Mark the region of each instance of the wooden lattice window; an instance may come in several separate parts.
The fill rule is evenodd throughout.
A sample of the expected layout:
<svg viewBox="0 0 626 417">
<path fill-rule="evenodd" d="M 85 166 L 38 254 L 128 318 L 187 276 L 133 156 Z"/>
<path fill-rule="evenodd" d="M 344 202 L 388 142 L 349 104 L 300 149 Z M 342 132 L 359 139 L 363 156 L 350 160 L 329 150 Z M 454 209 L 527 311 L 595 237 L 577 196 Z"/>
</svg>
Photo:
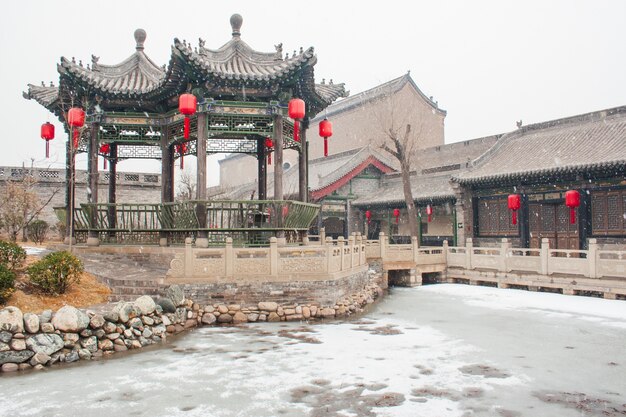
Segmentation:
<svg viewBox="0 0 626 417">
<path fill-rule="evenodd" d="M 621 190 L 601 191 L 592 191 L 591 197 L 592 235 L 626 235 L 626 189 Z"/>
<path fill-rule="evenodd" d="M 478 236 L 518 236 L 519 232 L 518 225 L 512 225 L 512 214 L 509 209 L 506 197 L 496 198 L 479 198 L 477 202 Z"/>
</svg>

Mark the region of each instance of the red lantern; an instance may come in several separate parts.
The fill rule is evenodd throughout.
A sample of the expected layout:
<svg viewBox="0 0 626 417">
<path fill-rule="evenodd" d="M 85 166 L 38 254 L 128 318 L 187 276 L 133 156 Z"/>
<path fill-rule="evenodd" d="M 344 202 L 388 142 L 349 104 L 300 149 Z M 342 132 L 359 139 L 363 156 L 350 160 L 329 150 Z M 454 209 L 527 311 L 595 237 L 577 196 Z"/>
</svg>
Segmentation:
<svg viewBox="0 0 626 417">
<path fill-rule="evenodd" d="M 519 194 L 512 194 L 508 196 L 508 206 L 509 210 L 512 210 L 512 224 L 515 225 L 517 224 L 517 212 L 521 207 L 521 198 Z"/>
<path fill-rule="evenodd" d="M 289 208 L 286 204 L 284 207 L 283 205 L 282 212 L 282 216 L 284 220 L 287 216 L 289 212 Z"/>
<path fill-rule="evenodd" d="M 102 145 L 101 145 L 99 149 L 99 151 L 103 156 L 104 161 L 103 168 L 105 171 L 107 168 L 107 159 L 106 155 L 108 155 L 110 151 L 110 144 L 106 143 Z"/>
<path fill-rule="evenodd" d="M 180 155 L 180 168 L 181 170 L 184 169 L 184 155 L 187 149 L 187 143 L 183 142 L 177 145 L 176 146 L 176 150 Z"/>
<path fill-rule="evenodd" d="M 575 225 L 576 221 L 576 210 L 580 205 L 580 193 L 576 190 L 570 190 L 565 193 L 565 200 L 566 206 L 570 208 L 570 223 Z"/>
<path fill-rule="evenodd" d="M 365 216 L 367 220 L 367 222 L 369 225 L 371 220 L 372 214 L 370 210 L 369 211 L 368 209 L 365 213 Z"/>
<path fill-rule="evenodd" d="M 426 213 L 428 217 L 427 221 L 430 223 L 432 218 L 433 210 L 431 205 L 430 204 L 426 206 Z"/>
<path fill-rule="evenodd" d="M 289 101 L 288 106 L 288 114 L 290 118 L 294 119 L 294 129 L 293 138 L 296 142 L 300 140 L 299 135 L 299 122 L 305 115 L 305 103 L 302 99 L 294 98 Z"/>
<path fill-rule="evenodd" d="M 55 127 L 52 123 L 47 122 L 41 126 L 41 137 L 46 143 L 46 158 L 49 158 L 49 141 L 54 139 L 55 133 Z"/>
<path fill-rule="evenodd" d="M 265 140 L 265 146 L 267 149 L 267 164 L 270 165 L 271 165 L 271 151 L 273 147 L 274 146 L 273 141 L 270 137 L 267 137 Z"/>
<path fill-rule="evenodd" d="M 325 118 L 325 119 L 320 122 L 319 125 L 319 135 L 324 138 L 324 157 L 328 156 L 328 146 L 327 139 L 332 136 L 333 132 L 332 131 L 332 123 Z"/>
<path fill-rule="evenodd" d="M 190 116 L 195 114 L 197 105 L 197 100 L 194 95 L 189 93 L 184 93 L 179 98 L 179 112 L 185 116 L 184 123 L 184 138 L 189 140 L 190 124 Z"/>
<path fill-rule="evenodd" d="M 71 130 L 73 129 L 73 147 L 76 148 L 78 147 L 79 131 L 78 129 L 84 126 L 85 120 L 85 112 L 81 108 L 73 107 L 68 112 L 67 117 L 67 121 L 69 125 Z"/>
<path fill-rule="evenodd" d="M 400 210 L 397 208 L 393 210 L 393 214 L 395 218 L 395 223 L 398 224 L 400 214 Z"/>
</svg>

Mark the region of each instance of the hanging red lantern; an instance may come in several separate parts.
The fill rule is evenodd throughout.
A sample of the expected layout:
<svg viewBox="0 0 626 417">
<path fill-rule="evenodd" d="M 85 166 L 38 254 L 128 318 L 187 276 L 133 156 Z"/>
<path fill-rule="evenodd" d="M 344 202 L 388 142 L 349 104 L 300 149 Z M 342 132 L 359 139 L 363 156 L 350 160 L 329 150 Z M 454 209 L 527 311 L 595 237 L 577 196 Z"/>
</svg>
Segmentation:
<svg viewBox="0 0 626 417">
<path fill-rule="evenodd" d="M 395 218 L 395 223 L 398 224 L 399 220 L 400 212 L 401 211 L 397 208 L 393 210 L 393 214 Z"/>
<path fill-rule="evenodd" d="M 328 156 L 328 144 L 327 139 L 332 136 L 333 133 L 332 128 L 332 123 L 325 118 L 325 119 L 320 122 L 319 125 L 319 135 L 324 138 L 324 157 Z"/>
<path fill-rule="evenodd" d="M 107 168 L 107 160 L 108 162 L 107 156 L 109 155 L 110 151 L 110 144 L 106 143 L 102 145 L 101 145 L 99 149 L 99 153 L 103 155 L 103 161 L 104 159 L 103 168 L 105 171 Z"/>
<path fill-rule="evenodd" d="M 305 103 L 302 99 L 294 98 L 289 101 L 288 106 L 288 114 L 290 118 L 294 119 L 294 131 L 293 138 L 296 142 L 300 140 L 299 135 L 299 120 L 303 119 L 305 115 Z"/>
<path fill-rule="evenodd" d="M 189 139 L 190 125 L 190 116 L 196 113 L 197 104 L 197 100 L 194 95 L 189 93 L 184 93 L 179 98 L 179 112 L 185 116 L 184 121 L 184 139 Z"/>
<path fill-rule="evenodd" d="M 370 210 L 369 211 L 368 209 L 365 213 L 365 216 L 367 220 L 367 222 L 369 225 L 371 220 L 372 214 Z"/>
<path fill-rule="evenodd" d="M 272 160 L 271 157 L 271 153 L 273 146 L 274 146 L 273 141 L 270 137 L 267 137 L 265 140 L 265 146 L 267 150 L 267 164 L 270 165 Z"/>
<path fill-rule="evenodd" d="M 521 198 L 519 194 L 512 194 L 508 196 L 508 206 L 509 210 L 512 210 L 512 224 L 515 225 L 517 224 L 517 212 L 521 207 Z"/>
<path fill-rule="evenodd" d="M 41 137 L 44 141 L 45 139 L 46 146 L 45 144 L 46 150 L 46 158 L 49 158 L 49 141 L 54 139 L 55 135 L 55 126 L 49 122 L 45 122 L 41 127 Z"/>
<path fill-rule="evenodd" d="M 570 190 L 565 193 L 565 200 L 566 206 L 570 208 L 570 223 L 575 225 L 576 221 L 576 210 L 580 205 L 580 193 L 576 190 Z"/>
<path fill-rule="evenodd" d="M 187 150 L 187 143 L 183 142 L 177 145 L 176 146 L 176 150 L 180 155 L 180 168 L 181 170 L 184 169 L 184 155 Z"/>
<path fill-rule="evenodd" d="M 74 107 L 69 109 L 67 116 L 67 121 L 70 127 L 71 132 L 73 129 L 73 147 L 76 148 L 78 147 L 79 137 L 79 129 L 83 127 L 85 123 L 85 111 L 78 107 Z"/>
<path fill-rule="evenodd" d="M 426 206 L 426 213 L 428 217 L 427 221 L 430 223 L 432 219 L 433 209 L 431 205 L 430 204 Z"/>
</svg>

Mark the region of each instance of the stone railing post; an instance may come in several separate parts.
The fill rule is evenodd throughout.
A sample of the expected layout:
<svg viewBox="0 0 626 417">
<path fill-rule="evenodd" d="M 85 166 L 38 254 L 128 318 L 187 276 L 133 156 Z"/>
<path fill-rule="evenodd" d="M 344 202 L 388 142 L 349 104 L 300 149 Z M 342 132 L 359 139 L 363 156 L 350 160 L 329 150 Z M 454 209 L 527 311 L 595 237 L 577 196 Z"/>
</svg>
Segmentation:
<svg viewBox="0 0 626 417">
<path fill-rule="evenodd" d="M 269 250 L 270 250 L 269 256 L 270 260 L 270 275 L 274 276 L 278 276 L 278 243 L 276 237 L 270 237 L 270 246 Z"/>
<path fill-rule="evenodd" d="M 348 239 L 348 250 L 350 253 L 350 262 L 348 266 L 350 268 L 354 267 L 353 262 L 353 258 L 355 243 L 355 236 L 353 233 Z"/>
<path fill-rule="evenodd" d="M 234 273 L 234 266 L 235 256 L 233 246 L 233 239 L 227 236 L 225 244 L 225 271 L 227 277 L 232 277 Z"/>
<path fill-rule="evenodd" d="M 589 278 L 598 278 L 597 267 L 597 253 L 598 247 L 596 238 L 590 238 L 589 241 L 587 257 L 587 260 L 589 268 Z"/>
<path fill-rule="evenodd" d="M 322 243 L 326 246 L 327 260 L 327 272 L 331 273 L 332 265 L 332 260 L 333 256 L 334 246 L 332 242 L 332 238 L 330 237 L 326 237 L 324 243 Z"/>
<path fill-rule="evenodd" d="M 465 267 L 468 271 L 472 269 L 472 262 L 473 246 L 473 242 L 472 238 L 467 238 L 466 241 L 466 254 Z"/>
<path fill-rule="evenodd" d="M 500 257 L 498 261 L 499 267 L 499 271 L 504 272 L 508 272 L 507 261 L 508 256 L 507 256 L 509 248 L 511 247 L 511 244 L 507 238 L 503 238 L 501 243 L 500 252 Z"/>
<path fill-rule="evenodd" d="M 384 259 L 386 256 L 386 237 L 384 233 L 385 232 L 380 232 L 379 237 L 379 242 L 380 258 L 384 260 Z"/>
<path fill-rule="evenodd" d="M 449 247 L 449 243 L 448 240 L 444 240 L 442 247 L 443 257 L 444 262 L 447 268 L 447 260 Z"/>
<path fill-rule="evenodd" d="M 337 240 L 337 245 L 340 250 L 341 255 L 340 270 L 341 271 L 343 271 L 345 267 L 344 256 L 344 254 L 345 240 L 343 236 L 339 236 Z"/>
<path fill-rule="evenodd" d="M 356 238 L 356 244 L 358 248 L 358 252 L 359 256 L 358 263 L 359 266 L 364 264 L 365 256 L 365 249 L 363 243 L 363 236 L 359 233 L 357 233 Z"/>
<path fill-rule="evenodd" d="M 184 273 L 184 277 L 191 277 L 193 272 L 194 257 L 192 243 L 192 238 L 186 238 L 185 240 Z"/>
<path fill-rule="evenodd" d="M 418 240 L 416 236 L 412 236 L 411 238 L 412 250 L 413 258 L 413 260 L 417 265 L 419 253 L 419 247 Z"/>
<path fill-rule="evenodd" d="M 319 240 L 321 245 L 324 245 L 326 242 L 326 236 L 325 229 L 323 226 L 319 231 Z"/>
<path fill-rule="evenodd" d="M 304 246 L 308 246 L 310 243 L 309 244 L 309 240 L 308 236 L 305 236 L 302 238 L 302 242 Z"/>
<path fill-rule="evenodd" d="M 542 238 L 541 243 L 540 258 L 541 256 L 541 269 L 540 273 L 543 275 L 548 275 L 549 251 L 549 239 L 547 238 Z"/>
</svg>

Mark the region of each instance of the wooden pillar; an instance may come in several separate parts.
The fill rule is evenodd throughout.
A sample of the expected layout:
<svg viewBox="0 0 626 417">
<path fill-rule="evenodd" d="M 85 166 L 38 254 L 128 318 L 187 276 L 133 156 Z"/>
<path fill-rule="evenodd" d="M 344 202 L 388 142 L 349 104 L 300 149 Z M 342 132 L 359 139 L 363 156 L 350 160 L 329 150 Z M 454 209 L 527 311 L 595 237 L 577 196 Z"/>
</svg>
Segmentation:
<svg viewBox="0 0 626 417">
<path fill-rule="evenodd" d="M 100 243 L 98 239 L 99 235 L 97 230 L 95 230 L 97 221 L 98 188 L 98 143 L 99 125 L 96 123 L 92 123 L 91 127 L 88 151 L 89 156 L 88 163 L 88 180 L 89 184 L 88 193 L 88 202 L 92 204 L 89 221 L 90 225 L 89 235 L 87 241 L 87 245 L 92 246 L 96 246 Z"/>
<path fill-rule="evenodd" d="M 162 154 L 161 163 L 161 203 L 171 202 L 172 200 L 173 166 L 173 149 L 169 142 L 169 137 L 164 131 L 161 137 L 161 150 Z M 161 230 L 159 234 L 160 238 L 159 246 L 168 246 L 168 232 L 163 231 Z M 165 225 L 161 225 L 162 228 Z"/>
<path fill-rule="evenodd" d="M 117 171 L 118 151 L 118 147 L 117 143 L 111 143 L 110 146 L 109 180 L 108 187 L 108 196 L 109 210 L 108 214 L 109 220 L 109 229 L 116 229 L 116 193 Z M 108 235 L 115 236 L 115 232 L 111 231 Z"/>
<path fill-rule="evenodd" d="M 520 241 L 521 247 L 526 248 L 530 248 L 530 239 L 529 206 L 529 202 L 528 195 L 522 193 L 521 199 L 520 220 L 519 218 L 520 226 Z"/>
<path fill-rule="evenodd" d="M 199 225 L 198 235 L 196 239 L 196 246 L 201 247 L 208 247 L 207 218 L 207 207 L 205 202 L 207 198 L 206 172 L 207 164 L 207 160 L 206 149 L 208 136 L 207 127 L 207 114 L 202 112 L 197 114 L 197 141 L 196 145 L 197 167 L 196 195 L 197 203 L 196 209 Z"/>
<path fill-rule="evenodd" d="M 309 125 L 309 119 L 302 120 L 301 126 L 302 130 L 300 136 L 301 144 L 299 156 L 299 201 L 304 202 L 308 202 L 308 168 L 307 164 L 308 156 L 307 154 L 308 150 L 307 136 L 307 132 Z"/>
<path fill-rule="evenodd" d="M 280 113 L 274 115 L 273 139 L 275 151 L 274 184 L 274 200 L 283 200 L 283 125 L 282 127 L 283 117 Z"/>
<path fill-rule="evenodd" d="M 265 145 L 265 138 L 258 138 L 257 141 L 258 177 L 258 200 L 267 200 L 267 155 Z"/>
<path fill-rule="evenodd" d="M 67 244 L 73 243 L 74 233 L 73 215 L 75 199 L 75 168 L 74 164 L 75 162 L 74 153 L 72 147 L 72 143 L 71 130 L 66 145 L 66 194 L 65 198 L 66 214 L 66 235 L 64 243 Z"/>
<path fill-rule="evenodd" d="M 579 233 L 579 248 L 583 250 L 589 248 L 588 240 L 591 236 L 592 224 L 592 215 L 591 208 L 592 201 L 590 193 L 583 189 L 580 194 L 581 205 L 578 211 L 579 215 L 578 221 Z"/>
</svg>

